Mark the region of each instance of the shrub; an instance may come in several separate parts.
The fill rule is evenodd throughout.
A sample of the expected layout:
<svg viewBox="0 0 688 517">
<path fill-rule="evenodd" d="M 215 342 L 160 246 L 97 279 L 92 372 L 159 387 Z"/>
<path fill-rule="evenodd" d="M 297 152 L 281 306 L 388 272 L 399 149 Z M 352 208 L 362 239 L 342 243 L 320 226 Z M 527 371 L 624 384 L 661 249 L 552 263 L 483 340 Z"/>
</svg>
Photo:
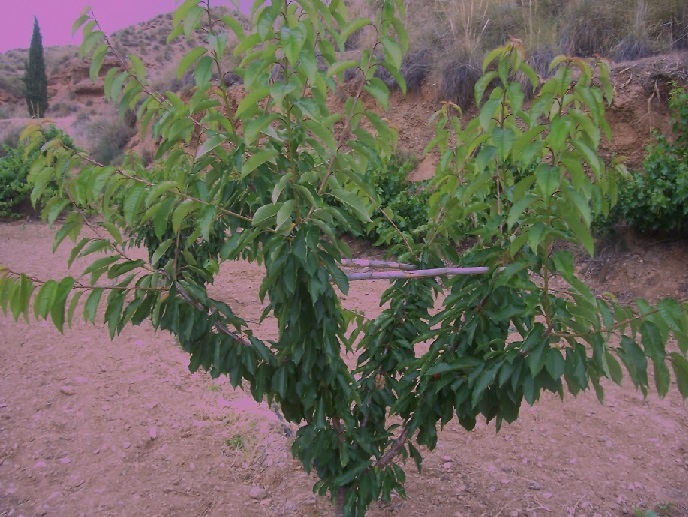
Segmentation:
<svg viewBox="0 0 688 517">
<path fill-rule="evenodd" d="M 642 232 L 652 232 L 667 233 L 685 229 L 688 224 L 688 91 L 675 87 L 672 91 L 670 99 L 674 141 L 661 134 L 656 134 L 656 143 L 648 148 L 644 164 L 644 174 L 635 174 L 622 188 L 618 209 L 621 217 L 633 227 Z"/>
<path fill-rule="evenodd" d="M 2 73 L 0 76 L 0 90 L 2 90 L 12 97 L 19 98 L 24 96 L 24 84 L 19 76 L 6 73 Z"/>
<path fill-rule="evenodd" d="M 616 60 L 621 61 L 627 61 L 639 59 L 653 55 L 653 49 L 647 37 L 639 36 L 632 34 L 624 38 L 615 48 L 612 53 L 612 57 Z"/>
<path fill-rule="evenodd" d="M 409 53 L 404 57 L 400 71 L 405 81 L 407 92 L 416 92 L 420 90 L 423 82 L 429 74 L 432 68 L 433 60 L 431 52 L 425 48 Z M 381 79 L 389 89 L 393 91 L 400 88 L 396 80 L 388 70 L 381 66 L 378 66 L 374 75 Z"/>
<path fill-rule="evenodd" d="M 28 208 L 30 195 L 33 185 L 27 178 L 31 166 L 42 151 L 37 147 L 27 154 L 24 146 L 19 140 L 18 134 L 14 132 L 5 138 L 2 148 L 2 152 L 0 160 L 0 218 L 16 218 L 21 216 L 24 209 Z M 48 141 L 59 138 L 67 148 L 74 149 L 74 144 L 68 135 L 51 125 L 44 133 L 44 139 Z M 55 184 L 53 181 L 49 186 L 49 190 L 55 191 Z M 11 146 L 7 143 L 15 144 Z"/>
<path fill-rule="evenodd" d="M 94 142 L 91 152 L 92 157 L 100 163 L 107 165 L 121 161 L 126 146 L 131 139 L 136 134 L 136 129 L 117 117 L 105 117 L 91 123 L 89 129 Z"/>
<path fill-rule="evenodd" d="M 479 64 L 472 60 L 460 59 L 452 62 L 443 67 L 440 85 L 440 94 L 443 99 L 454 102 L 463 108 L 469 107 L 474 101 L 474 88 L 477 81 L 481 75 L 481 68 Z"/>
<path fill-rule="evenodd" d="M 371 163 L 366 173 L 366 179 L 369 183 L 379 198 L 380 207 L 377 211 L 377 216 L 373 215 L 373 222 L 368 225 L 364 236 L 377 245 L 399 243 L 405 239 L 398 232 L 404 233 L 407 238 L 428 221 L 428 194 L 425 189 L 427 182 L 411 182 L 407 179 L 409 174 L 416 166 L 415 160 L 411 157 L 396 153 L 387 160 Z"/>
<path fill-rule="evenodd" d="M 423 82 L 427 77 L 431 71 L 433 63 L 433 57 L 431 52 L 427 49 L 421 49 L 410 53 L 404 58 L 402 63 L 401 72 L 406 82 L 407 92 L 412 92 L 419 91 Z"/>
</svg>

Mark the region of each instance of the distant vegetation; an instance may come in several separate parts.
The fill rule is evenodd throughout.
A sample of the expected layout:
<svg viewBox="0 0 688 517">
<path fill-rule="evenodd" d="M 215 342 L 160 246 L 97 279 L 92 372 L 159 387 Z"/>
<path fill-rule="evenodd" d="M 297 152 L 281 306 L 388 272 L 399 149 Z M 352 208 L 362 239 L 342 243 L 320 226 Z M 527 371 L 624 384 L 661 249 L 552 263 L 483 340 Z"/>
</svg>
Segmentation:
<svg viewBox="0 0 688 517">
<path fill-rule="evenodd" d="M 419 1 L 408 2 L 407 23 L 411 48 L 403 75 L 408 79 L 409 71 L 414 71 L 413 84 L 417 83 L 418 70 L 431 73 L 443 97 L 464 106 L 472 102 L 473 85 L 480 74 L 480 64 L 487 50 L 503 44 L 511 38 L 520 39 L 525 46 L 530 63 L 542 76 L 547 74 L 546 68 L 554 55 L 563 54 L 591 57 L 596 54 L 616 60 L 631 60 L 673 50 L 688 49 L 688 3 L 684 0 L 612 0 L 604 2 L 597 0 L 439 0 Z M 359 33 L 350 38 L 349 47 L 363 46 L 374 35 Z M 356 16 L 368 16 L 372 10 L 367 4 L 357 3 L 350 8 Z"/>
<path fill-rule="evenodd" d="M 19 139 L 19 131 L 14 131 L 7 135 L 0 144 L 0 219 L 14 219 L 22 216 L 26 211 L 31 211 L 30 196 L 34 184 L 28 181 L 28 177 L 31 166 L 42 152 L 40 147 L 35 147 L 27 152 L 27 148 Z M 59 138 L 66 148 L 75 149 L 72 139 L 63 132 L 52 126 L 44 130 L 44 137 L 46 141 Z M 53 181 L 46 185 L 49 193 L 56 193 L 56 185 Z"/>
<path fill-rule="evenodd" d="M 617 216 L 625 220 L 628 224 L 642 232 L 668 234 L 686 230 L 688 226 L 688 90 L 676 87 L 671 92 L 670 104 L 672 119 L 672 139 L 660 134 L 656 134 L 656 143 L 648 147 L 647 154 L 644 163 L 644 173 L 635 174 L 622 186 L 620 199 L 617 209 Z"/>
</svg>

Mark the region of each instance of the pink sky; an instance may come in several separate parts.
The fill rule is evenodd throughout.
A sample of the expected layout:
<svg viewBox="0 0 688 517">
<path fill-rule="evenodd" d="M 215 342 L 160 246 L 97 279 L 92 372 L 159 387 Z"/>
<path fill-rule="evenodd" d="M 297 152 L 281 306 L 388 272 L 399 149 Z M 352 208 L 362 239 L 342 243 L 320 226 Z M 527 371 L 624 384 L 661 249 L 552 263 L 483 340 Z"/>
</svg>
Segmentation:
<svg viewBox="0 0 688 517">
<path fill-rule="evenodd" d="M 17 48 L 28 48 L 32 36 L 34 14 L 38 19 L 44 47 L 50 46 L 76 44 L 80 43 L 80 34 L 71 37 L 71 27 L 86 5 L 90 5 L 104 30 L 109 33 L 122 28 L 154 17 L 159 14 L 173 11 L 181 3 L 180 0 L 0 0 L 2 5 L 0 17 L 0 53 Z M 213 5 L 233 5 L 228 0 L 214 0 Z"/>
</svg>

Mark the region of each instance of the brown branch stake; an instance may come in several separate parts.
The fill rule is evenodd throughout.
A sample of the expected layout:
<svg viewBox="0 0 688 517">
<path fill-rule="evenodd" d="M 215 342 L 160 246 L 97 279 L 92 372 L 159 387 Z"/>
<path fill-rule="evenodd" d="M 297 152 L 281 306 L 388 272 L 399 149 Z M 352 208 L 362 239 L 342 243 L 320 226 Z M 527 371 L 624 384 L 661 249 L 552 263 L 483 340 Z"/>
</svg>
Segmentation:
<svg viewBox="0 0 688 517">
<path fill-rule="evenodd" d="M 411 270 L 415 270 L 418 268 L 411 264 L 380 260 L 360 259 L 342 259 L 341 262 L 342 266 L 353 267 L 390 268 L 388 269 Z"/>
<path fill-rule="evenodd" d="M 391 279 L 408 278 L 407 279 L 432 277 L 446 275 L 474 275 L 485 274 L 490 270 L 486 267 L 470 267 L 466 268 L 439 268 L 404 271 L 375 271 L 359 273 L 347 273 L 346 275 L 349 280 Z"/>
</svg>

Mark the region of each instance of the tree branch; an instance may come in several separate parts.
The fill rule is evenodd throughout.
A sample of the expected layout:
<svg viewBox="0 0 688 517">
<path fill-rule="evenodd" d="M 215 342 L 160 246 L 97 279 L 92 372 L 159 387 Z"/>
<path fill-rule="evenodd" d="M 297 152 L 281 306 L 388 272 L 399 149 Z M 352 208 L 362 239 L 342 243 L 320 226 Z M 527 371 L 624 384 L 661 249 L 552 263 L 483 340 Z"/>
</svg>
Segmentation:
<svg viewBox="0 0 688 517">
<path fill-rule="evenodd" d="M 375 463 L 375 467 L 383 468 L 387 466 L 394 458 L 404 446 L 408 438 L 408 423 L 403 429 L 400 435 L 394 441 L 391 446 L 379 460 Z"/>
</svg>

